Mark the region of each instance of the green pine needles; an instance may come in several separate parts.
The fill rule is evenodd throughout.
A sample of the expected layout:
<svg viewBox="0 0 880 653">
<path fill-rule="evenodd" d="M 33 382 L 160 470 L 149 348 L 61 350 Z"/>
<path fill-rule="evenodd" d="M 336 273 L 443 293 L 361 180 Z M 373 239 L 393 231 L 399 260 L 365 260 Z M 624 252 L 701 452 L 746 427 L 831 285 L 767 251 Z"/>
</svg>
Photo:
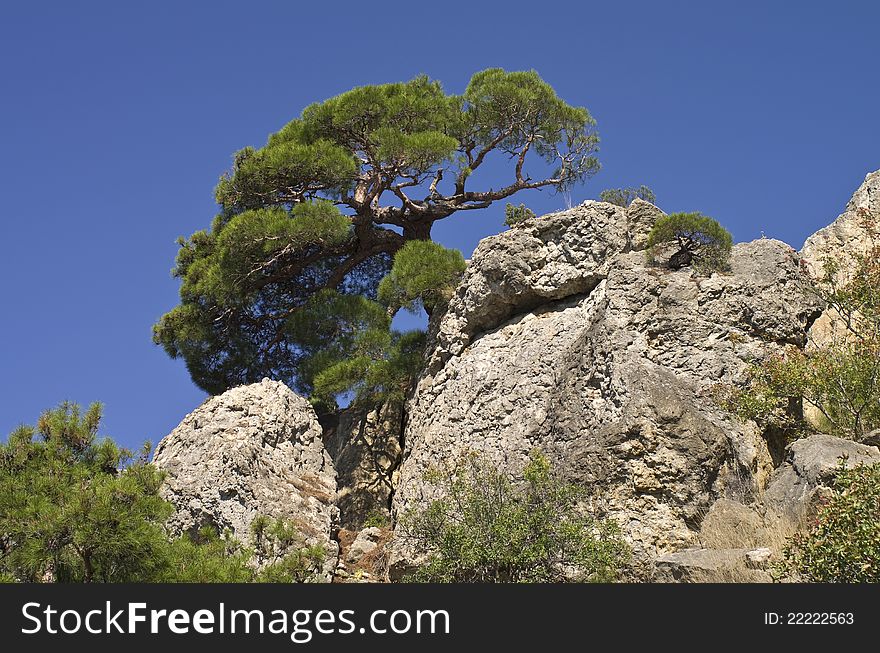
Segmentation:
<svg viewBox="0 0 880 653">
<path fill-rule="evenodd" d="M 391 271 L 380 283 L 378 289 L 378 299 L 393 311 L 403 308 L 412 313 L 418 313 L 423 308 L 430 314 L 448 303 L 457 284 L 466 267 L 465 261 L 461 253 L 457 250 L 448 249 L 432 241 L 410 241 L 396 254 Z"/>
<path fill-rule="evenodd" d="M 254 548 L 249 548 L 209 527 L 196 534 L 170 538 L 163 526 L 174 508 L 158 494 L 163 475 L 146 461 L 149 445 L 138 456 L 97 435 L 102 411 L 100 404 L 92 404 L 84 414 L 76 404 L 64 403 L 40 416 L 36 428 L 21 426 L 0 447 L 0 579 L 11 582 L 308 582 L 318 579 L 324 552 L 306 545 L 297 530 L 283 521 L 258 520 L 262 529 Z"/>
<path fill-rule="evenodd" d="M 507 202 L 505 209 L 505 225 L 509 227 L 513 227 L 527 220 L 535 217 L 535 213 L 523 204 L 517 206 Z"/>
<path fill-rule="evenodd" d="M 437 82 L 421 76 L 407 82 L 358 87 L 326 101 L 312 104 L 259 148 L 247 147 L 237 152 L 231 172 L 222 177 L 214 192 L 220 209 L 210 228 L 182 239 L 173 274 L 181 280 L 179 305 L 159 319 L 152 336 L 170 356 L 184 360 L 195 383 L 212 394 L 266 377 L 282 380 L 305 394 L 368 384 L 377 378 L 386 384 L 388 363 L 409 356 L 415 338 L 391 334 L 372 301 L 390 315 L 400 308 L 434 311 L 445 302 L 462 267 L 461 255 L 430 243 L 433 224 L 461 211 L 477 211 L 528 189 L 566 189 L 591 177 L 598 169 L 596 123 L 585 108 L 567 105 L 536 73 L 490 69 L 475 74 L 462 95 L 448 95 Z M 494 158 L 510 161 L 510 177 L 498 188 L 479 188 L 479 169 Z M 316 351 L 314 330 L 331 338 L 328 355 Z M 304 327 L 314 316 L 320 319 L 313 330 Z"/>
<path fill-rule="evenodd" d="M 640 199 L 648 202 L 652 204 L 656 204 L 656 196 L 652 189 L 645 185 L 642 185 L 637 188 L 633 187 L 605 189 L 600 193 L 599 197 L 600 201 L 611 203 L 624 208 L 628 206 L 636 199 Z"/>
<path fill-rule="evenodd" d="M 662 245 L 673 245 L 672 253 L 662 262 L 673 270 L 692 265 L 704 271 L 722 270 L 727 267 L 732 244 L 732 235 L 715 220 L 698 212 L 678 212 L 659 218 L 650 232 L 647 243 L 648 259 L 653 262 L 659 258 Z"/>
</svg>

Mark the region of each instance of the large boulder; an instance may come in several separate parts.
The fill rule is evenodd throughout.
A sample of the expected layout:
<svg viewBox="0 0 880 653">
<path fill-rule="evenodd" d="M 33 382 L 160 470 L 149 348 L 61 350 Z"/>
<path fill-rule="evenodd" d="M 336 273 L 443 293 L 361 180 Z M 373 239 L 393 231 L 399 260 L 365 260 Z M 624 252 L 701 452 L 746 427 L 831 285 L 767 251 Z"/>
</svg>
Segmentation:
<svg viewBox="0 0 880 653">
<path fill-rule="evenodd" d="M 794 250 L 779 241 L 763 240 L 734 246 L 730 272 L 701 276 L 688 268 L 674 272 L 647 264 L 643 248 L 647 231 L 662 211 L 639 201 L 626 210 L 602 202 L 589 202 L 573 209 L 533 219 L 480 243 L 448 310 L 436 326 L 435 347 L 409 407 L 404 437 L 406 449 L 393 504 L 397 519 L 436 495 L 437 489 L 425 481 L 425 473 L 438 461 L 453 459 L 465 451 L 476 450 L 516 474 L 533 448 L 541 449 L 568 480 L 588 486 L 594 492 L 594 508 L 618 519 L 637 553 L 648 559 L 695 543 L 698 521 L 716 498 L 727 493 L 738 499 L 753 492 L 757 478 L 768 476 L 773 466 L 762 437 L 718 408 L 713 390 L 717 384 L 742 382 L 749 363 L 787 345 L 804 345 L 806 329 L 820 310 L 815 299 L 804 290 L 804 276 Z M 402 540 L 394 543 L 392 574 L 399 573 L 414 561 Z"/>
<path fill-rule="evenodd" d="M 568 210 L 526 220 L 509 231 L 482 240 L 475 251 L 448 311 L 437 328 L 434 366 L 450 355 L 458 355 L 476 336 L 503 323 L 510 317 L 555 301 L 590 293 L 607 275 L 611 258 L 614 254 L 643 246 L 648 232 L 661 211 L 643 200 L 636 200 L 627 211 L 609 203 L 589 201 Z"/>
<path fill-rule="evenodd" d="M 763 569 L 769 559 L 769 549 L 690 549 L 663 555 L 655 563 L 655 574 L 653 580 L 657 582 L 713 583 L 728 582 L 740 583 L 771 582 L 772 576 Z"/>
<path fill-rule="evenodd" d="M 220 530 L 230 529 L 237 538 L 246 543 L 251 541 L 250 525 L 257 515 L 288 519 L 299 528 L 307 543 L 323 545 L 327 552 L 328 573 L 336 564 L 338 546 L 333 536 L 337 526 L 336 475 L 333 464 L 322 442 L 322 432 L 311 404 L 280 382 L 265 379 L 259 383 L 234 388 L 209 399 L 189 415 L 157 445 L 153 463 L 167 475 L 161 492 L 177 509 L 168 524 L 174 533 L 193 532 L 204 526 L 213 526 Z"/>
<path fill-rule="evenodd" d="M 815 509 L 818 501 L 832 484 L 835 473 L 841 466 L 880 463 L 880 450 L 875 447 L 823 434 L 815 434 L 798 440 L 789 445 L 785 461 L 774 473 L 764 494 L 764 504 L 791 521 L 801 521 Z"/>
</svg>

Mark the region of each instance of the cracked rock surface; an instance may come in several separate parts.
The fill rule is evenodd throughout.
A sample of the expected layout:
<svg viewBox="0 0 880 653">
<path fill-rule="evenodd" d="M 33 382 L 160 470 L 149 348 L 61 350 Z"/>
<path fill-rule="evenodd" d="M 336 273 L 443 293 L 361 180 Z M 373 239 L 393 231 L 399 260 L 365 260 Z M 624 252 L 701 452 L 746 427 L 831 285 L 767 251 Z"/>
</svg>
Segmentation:
<svg viewBox="0 0 880 653">
<path fill-rule="evenodd" d="M 436 488 L 425 482 L 425 471 L 468 450 L 479 452 L 516 474 L 533 448 L 540 448 L 567 479 L 590 487 L 596 509 L 617 519 L 637 554 L 650 558 L 694 544 L 700 517 L 719 496 L 746 497 L 773 469 L 764 439 L 719 408 L 711 390 L 718 383 L 742 383 L 748 364 L 791 344 L 803 347 L 807 328 L 822 309 L 805 287 L 805 276 L 794 250 L 780 241 L 765 239 L 734 246 L 730 271 L 702 276 L 687 268 L 675 272 L 648 264 L 642 246 L 660 210 L 640 200 L 626 210 L 601 202 L 587 202 L 570 210 L 540 217 L 480 242 L 446 314 L 438 321 L 431 359 L 410 403 L 405 431 L 406 448 L 393 503 L 396 518 L 436 496 Z M 392 558 L 392 574 L 414 562 L 403 541 L 397 541 Z"/>
<path fill-rule="evenodd" d="M 266 379 L 259 383 L 237 387 L 211 398 L 190 414 L 157 445 L 153 463 L 167 475 L 161 492 L 177 509 L 168 524 L 173 532 L 191 532 L 210 524 L 220 531 L 231 529 L 236 538 L 246 543 L 251 541 L 250 524 L 257 515 L 289 520 L 296 524 L 309 544 L 322 544 L 327 552 L 327 574 L 335 567 L 339 547 L 334 537 L 338 513 L 336 505 L 336 471 L 321 439 L 321 428 L 309 402 L 279 382 Z"/>
</svg>

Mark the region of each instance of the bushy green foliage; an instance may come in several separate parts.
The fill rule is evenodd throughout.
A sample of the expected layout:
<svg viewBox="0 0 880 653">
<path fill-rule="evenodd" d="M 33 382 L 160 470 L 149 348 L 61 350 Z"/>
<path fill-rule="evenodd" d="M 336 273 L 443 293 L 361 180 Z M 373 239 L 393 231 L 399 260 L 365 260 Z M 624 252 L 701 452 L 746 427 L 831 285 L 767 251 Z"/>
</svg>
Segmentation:
<svg viewBox="0 0 880 653">
<path fill-rule="evenodd" d="M 784 552 L 784 559 L 776 570 L 781 576 L 804 582 L 837 583 L 880 583 L 880 464 L 855 466 L 848 469 L 842 462 L 834 480 L 833 493 L 822 508 L 809 531 L 793 536 Z"/>
<path fill-rule="evenodd" d="M 143 579 L 148 582 L 183 583 L 248 583 L 257 581 L 255 568 L 252 563 L 252 551 L 233 538 L 230 532 L 219 534 L 215 528 L 208 526 L 202 528 L 196 533 L 183 535 L 165 541 L 159 551 L 157 560 L 158 564 L 154 576 Z"/>
<path fill-rule="evenodd" d="M 305 314 L 320 313 L 333 332 L 355 330 L 342 324 L 357 301 L 347 305 L 339 296 L 375 301 L 382 278 L 392 272 L 384 292 L 402 306 L 436 303 L 434 294 L 460 262 L 435 249 L 424 260 L 404 255 L 406 275 L 395 275 L 391 263 L 407 242 L 429 240 L 433 224 L 459 211 L 478 210 L 525 190 L 541 188 L 566 189 L 598 171 L 596 124 L 586 109 L 567 105 L 535 72 L 513 72 L 491 69 L 474 74 L 463 95 L 447 95 L 438 83 L 422 75 L 408 82 L 360 87 L 308 107 L 259 148 L 246 147 L 236 154 L 232 171 L 220 180 L 215 193 L 220 209 L 210 228 L 182 240 L 173 274 L 181 280 L 180 304 L 157 321 L 152 337 L 170 356 L 183 358 L 195 383 L 212 394 L 269 376 L 309 393 L 316 374 L 314 338 L 301 327 Z M 511 161 L 510 182 L 498 188 L 477 189 L 474 174 L 488 160 L 503 156 Z M 333 299 L 323 310 L 315 302 Z M 351 366 L 363 370 L 363 359 Z"/>
<path fill-rule="evenodd" d="M 415 240 L 407 243 L 395 254 L 391 270 L 378 286 L 378 299 L 393 311 L 402 308 L 417 314 L 422 307 L 430 314 L 437 308 L 444 307 L 448 302 L 466 266 L 464 258 L 458 250 L 448 249 L 432 241 Z"/>
<path fill-rule="evenodd" d="M 380 510 L 374 508 L 366 517 L 363 523 L 363 528 L 369 528 L 373 527 L 380 528 L 390 528 L 390 520 L 388 515 Z"/>
<path fill-rule="evenodd" d="M 610 582 L 617 578 L 618 570 L 627 561 L 629 550 L 615 521 L 595 519 L 581 511 L 578 504 L 585 497 L 582 489 L 555 479 L 546 457 L 535 451 L 524 471 L 521 485 L 494 465 L 474 454 L 467 456 L 454 468 L 434 472 L 428 479 L 436 484 L 444 497 L 433 501 L 425 508 L 405 516 L 398 528 L 408 543 L 427 554 L 427 559 L 412 579 L 424 582 Z"/>
<path fill-rule="evenodd" d="M 120 449 L 109 439 L 97 440 L 96 435 L 102 407 L 94 403 L 83 415 L 75 405 L 63 404 L 58 409 L 42 414 L 36 428 L 19 427 L 0 448 L 0 533 L 2 537 L 0 568 L 18 579 L 34 582 L 50 577 L 61 582 L 147 580 L 155 573 L 165 540 L 161 525 L 170 512 L 169 506 L 157 495 L 161 476 L 141 459 L 132 462 L 130 452 Z"/>
<path fill-rule="evenodd" d="M 174 510 L 158 493 L 163 475 L 146 461 L 149 445 L 137 459 L 110 439 L 97 437 L 101 413 L 101 404 L 92 404 L 84 414 L 76 404 L 64 403 L 40 416 L 36 428 L 24 426 L 16 429 L 0 447 L 0 577 L 7 582 L 247 582 L 273 581 L 300 582 L 312 578 L 319 552 L 296 541 L 291 528 L 280 522 L 256 549 L 263 567 L 254 565 L 254 551 L 207 527 L 194 536 L 168 537 L 163 524 Z M 285 536 L 279 545 L 280 531 Z"/>
<path fill-rule="evenodd" d="M 800 407 L 812 408 L 822 416 L 821 428 L 837 436 L 859 440 L 867 433 L 880 427 L 880 241 L 877 237 L 877 221 L 867 212 L 862 217 L 867 242 L 871 243 L 866 252 L 852 255 L 853 270 L 843 275 L 836 260 L 826 260 L 821 277 L 815 279 L 812 289 L 825 303 L 836 324 L 827 341 L 806 350 L 791 348 L 781 355 L 772 357 L 751 367 L 747 382 L 743 388 L 729 388 L 724 398 L 724 406 L 736 412 L 744 419 L 753 419 L 762 425 L 781 428 L 791 437 L 797 437 L 804 428 Z"/>
<path fill-rule="evenodd" d="M 747 384 L 743 389 L 733 391 L 725 405 L 736 412 L 741 418 L 754 420 L 762 425 L 782 428 L 791 437 L 799 434 L 803 426 L 799 411 L 792 409 L 792 400 L 802 402 L 818 410 L 823 419 L 822 429 L 838 436 L 858 440 L 864 434 L 880 426 L 880 348 L 874 343 L 851 341 L 807 352 L 793 348 L 749 368 Z"/>
<path fill-rule="evenodd" d="M 650 232 L 647 243 L 649 260 L 654 261 L 657 256 L 658 245 L 671 243 L 679 248 L 665 263 L 671 268 L 676 269 L 695 263 L 700 269 L 713 270 L 723 269 L 727 266 L 732 245 L 732 235 L 715 220 L 698 212 L 685 213 L 679 212 L 659 218 Z"/>
<path fill-rule="evenodd" d="M 318 581 L 327 552 L 321 544 L 308 545 L 297 527 L 287 520 L 279 519 L 272 520 L 264 516 L 259 516 L 251 523 L 251 528 L 256 558 L 262 563 L 254 578 L 258 582 L 283 583 L 300 583 L 313 582 Z"/>
<path fill-rule="evenodd" d="M 611 203 L 625 208 L 637 198 L 648 202 L 652 204 L 656 204 L 656 195 L 649 187 L 642 185 L 637 188 L 633 187 L 605 189 L 600 193 L 599 198 L 601 201 Z"/>
<path fill-rule="evenodd" d="M 517 206 L 507 202 L 505 209 L 505 225 L 512 227 L 524 221 L 535 217 L 535 213 L 523 204 Z"/>
<path fill-rule="evenodd" d="M 423 367 L 424 361 L 425 335 L 423 331 L 414 330 L 406 332 L 388 331 L 368 331 L 361 334 L 356 343 L 351 356 L 326 367 L 317 374 L 314 381 L 313 401 L 320 406 L 332 408 L 335 396 L 352 392 L 352 405 L 375 406 L 385 402 L 398 403 L 403 401 L 411 385 Z"/>
</svg>

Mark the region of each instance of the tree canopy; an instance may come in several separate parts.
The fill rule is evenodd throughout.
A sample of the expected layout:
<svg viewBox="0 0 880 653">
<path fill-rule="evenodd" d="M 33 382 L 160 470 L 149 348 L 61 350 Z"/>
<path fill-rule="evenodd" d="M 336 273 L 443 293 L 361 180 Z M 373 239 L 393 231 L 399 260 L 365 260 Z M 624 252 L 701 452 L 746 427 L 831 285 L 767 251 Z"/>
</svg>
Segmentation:
<svg viewBox="0 0 880 653">
<path fill-rule="evenodd" d="M 666 265 L 672 269 L 679 269 L 695 262 L 702 269 L 718 269 L 726 266 L 732 246 L 732 235 L 715 220 L 698 212 L 678 212 L 659 218 L 649 234 L 647 243 L 649 259 L 656 259 L 659 246 L 671 242 L 677 249 L 667 258 Z"/>
<path fill-rule="evenodd" d="M 290 523 L 258 517 L 254 522 L 254 549 L 247 548 L 233 538 L 208 527 L 194 536 L 169 537 L 164 525 L 174 508 L 158 494 L 164 476 L 146 460 L 149 444 L 137 458 L 108 438 L 97 437 L 102 410 L 101 404 L 93 404 L 83 413 L 76 404 L 65 403 L 42 414 L 35 427 L 21 426 L 0 447 L 0 581 L 43 582 L 305 582 L 317 579 L 325 553 L 316 546 L 305 546 L 303 537 Z"/>
<path fill-rule="evenodd" d="M 179 240 L 180 248 L 173 274 L 181 280 L 180 303 L 154 326 L 154 339 L 173 357 L 183 357 L 195 382 L 211 394 L 267 376 L 285 381 L 308 393 L 321 366 L 314 359 L 313 334 L 303 332 L 304 313 L 318 313 L 341 358 L 352 358 L 353 324 L 378 320 L 369 302 L 376 301 L 380 283 L 390 271 L 395 256 L 409 240 L 430 241 L 432 224 L 457 212 L 479 210 L 527 189 L 567 189 L 598 171 L 596 123 L 585 108 L 567 105 L 536 73 L 490 69 L 475 74 L 462 95 L 450 95 L 425 75 L 407 82 L 359 87 L 312 106 L 271 136 L 262 148 L 246 147 L 235 154 L 232 171 L 222 177 L 214 193 L 220 209 L 210 228 Z M 497 188 L 477 187 L 477 173 L 491 156 L 509 157 L 512 169 L 509 180 Z M 428 288 L 423 297 L 391 295 L 400 307 L 418 300 L 430 311 L 437 289 Z M 392 285 L 411 289 L 411 282 L 397 278 Z"/>
<path fill-rule="evenodd" d="M 652 189 L 645 185 L 642 185 L 637 188 L 633 187 L 604 189 L 600 194 L 598 198 L 602 201 L 614 204 L 625 208 L 636 199 L 640 199 L 655 204 L 656 202 L 656 196 Z"/>
</svg>

